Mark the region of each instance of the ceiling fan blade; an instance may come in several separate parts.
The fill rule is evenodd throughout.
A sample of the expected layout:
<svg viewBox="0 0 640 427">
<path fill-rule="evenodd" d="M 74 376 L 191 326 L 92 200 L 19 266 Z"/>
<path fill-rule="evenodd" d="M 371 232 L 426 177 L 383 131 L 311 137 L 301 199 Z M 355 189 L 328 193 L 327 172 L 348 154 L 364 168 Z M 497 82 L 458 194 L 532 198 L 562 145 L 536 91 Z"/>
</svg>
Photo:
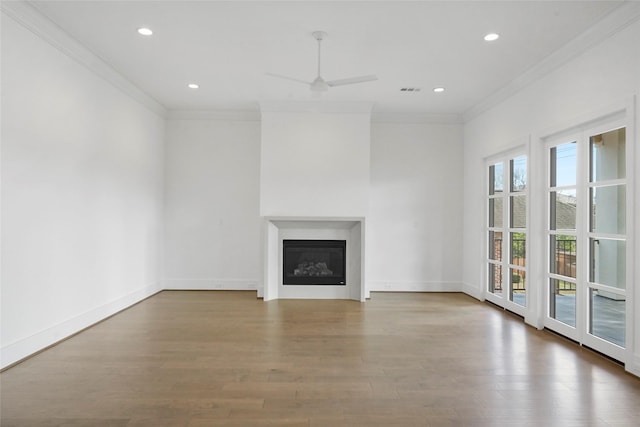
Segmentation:
<svg viewBox="0 0 640 427">
<path fill-rule="evenodd" d="M 368 75 L 364 76 L 361 76 L 348 78 L 329 81 L 325 82 L 331 87 L 345 85 L 374 81 L 378 79 L 376 75 Z"/>
<path fill-rule="evenodd" d="M 267 72 L 269 73 L 264 73 L 269 76 L 287 80 L 294 81 L 300 83 L 306 84 L 307 85 L 311 85 L 311 82 L 309 82 L 299 79 L 286 76 L 278 74 Z"/>
</svg>

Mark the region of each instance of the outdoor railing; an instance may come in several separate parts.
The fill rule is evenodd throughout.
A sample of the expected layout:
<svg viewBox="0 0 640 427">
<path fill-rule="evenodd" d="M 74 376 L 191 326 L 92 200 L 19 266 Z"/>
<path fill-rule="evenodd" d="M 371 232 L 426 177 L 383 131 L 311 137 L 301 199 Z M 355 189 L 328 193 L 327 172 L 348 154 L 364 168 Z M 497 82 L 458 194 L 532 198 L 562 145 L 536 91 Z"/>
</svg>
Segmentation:
<svg viewBox="0 0 640 427">
<path fill-rule="evenodd" d="M 576 241 L 573 239 L 555 239 L 555 251 L 552 258 L 555 262 L 555 269 L 554 273 L 560 275 L 568 277 L 575 277 L 576 265 Z M 526 239 L 513 239 L 511 246 L 511 264 L 518 266 L 526 266 Z M 511 287 L 512 291 L 526 291 L 526 273 L 520 270 L 517 274 L 513 274 L 511 280 Z M 575 284 L 567 281 L 557 280 L 556 285 L 556 292 L 575 292 Z M 494 292 L 502 292 L 502 273 L 497 273 L 494 278 Z M 501 252 L 502 244 L 502 239 L 495 239 L 496 251 L 497 255 Z"/>
</svg>

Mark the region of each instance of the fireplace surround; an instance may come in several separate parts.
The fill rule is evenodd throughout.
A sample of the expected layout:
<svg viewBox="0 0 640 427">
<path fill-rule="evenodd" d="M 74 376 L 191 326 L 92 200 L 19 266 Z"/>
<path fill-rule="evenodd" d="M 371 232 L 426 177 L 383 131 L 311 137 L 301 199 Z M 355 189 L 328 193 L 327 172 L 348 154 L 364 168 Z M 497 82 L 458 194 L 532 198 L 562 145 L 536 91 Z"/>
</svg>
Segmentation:
<svg viewBox="0 0 640 427">
<path fill-rule="evenodd" d="M 259 293 L 266 301 L 274 299 L 349 299 L 365 301 L 366 295 L 364 283 L 364 218 L 324 217 L 264 217 L 264 274 L 263 287 Z M 334 264 L 330 259 L 314 260 L 316 264 L 327 264 L 317 266 L 315 275 L 324 270 L 325 280 L 315 278 L 309 279 L 309 283 L 286 283 L 285 274 L 286 267 L 284 259 L 285 241 L 299 241 L 313 252 L 314 248 L 308 246 L 323 242 L 340 242 L 344 247 L 344 280 L 335 280 L 336 283 L 327 283 L 327 278 L 334 275 L 333 269 L 340 270 L 340 263 Z M 306 259 L 299 263 L 297 259 L 293 269 L 298 268 L 297 264 L 305 264 Z M 330 274 L 325 270 L 331 270 Z"/>
</svg>

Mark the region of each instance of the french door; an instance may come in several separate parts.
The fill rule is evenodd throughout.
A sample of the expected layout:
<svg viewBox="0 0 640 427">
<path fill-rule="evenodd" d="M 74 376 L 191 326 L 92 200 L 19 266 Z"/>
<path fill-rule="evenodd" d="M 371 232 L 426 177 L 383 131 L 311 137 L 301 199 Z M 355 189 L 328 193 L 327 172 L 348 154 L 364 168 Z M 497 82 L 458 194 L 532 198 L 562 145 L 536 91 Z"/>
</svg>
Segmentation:
<svg viewBox="0 0 640 427">
<path fill-rule="evenodd" d="M 527 305 L 528 279 L 527 251 L 528 245 L 528 178 L 527 157 L 522 152 L 492 159 L 488 164 L 487 233 L 487 283 L 485 295 L 486 299 L 504 308 L 524 316 Z"/>
<path fill-rule="evenodd" d="M 626 130 L 622 122 L 610 122 L 602 125 L 581 129 L 547 141 L 545 148 L 547 160 L 546 252 L 547 266 L 545 276 L 545 326 L 579 342 L 619 360 L 625 361 L 627 310 L 627 270 L 629 262 L 627 255 L 627 157 Z"/>
</svg>

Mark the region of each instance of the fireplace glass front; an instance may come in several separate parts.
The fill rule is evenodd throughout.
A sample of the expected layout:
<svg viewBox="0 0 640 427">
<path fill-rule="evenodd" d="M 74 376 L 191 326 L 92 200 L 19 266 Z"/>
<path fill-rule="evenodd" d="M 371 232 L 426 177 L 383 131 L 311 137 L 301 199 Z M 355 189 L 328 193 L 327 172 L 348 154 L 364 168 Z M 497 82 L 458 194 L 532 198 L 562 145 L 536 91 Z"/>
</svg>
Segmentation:
<svg viewBox="0 0 640 427">
<path fill-rule="evenodd" d="M 283 285 L 346 285 L 345 267 L 346 263 L 346 240 L 283 240 Z"/>
</svg>

